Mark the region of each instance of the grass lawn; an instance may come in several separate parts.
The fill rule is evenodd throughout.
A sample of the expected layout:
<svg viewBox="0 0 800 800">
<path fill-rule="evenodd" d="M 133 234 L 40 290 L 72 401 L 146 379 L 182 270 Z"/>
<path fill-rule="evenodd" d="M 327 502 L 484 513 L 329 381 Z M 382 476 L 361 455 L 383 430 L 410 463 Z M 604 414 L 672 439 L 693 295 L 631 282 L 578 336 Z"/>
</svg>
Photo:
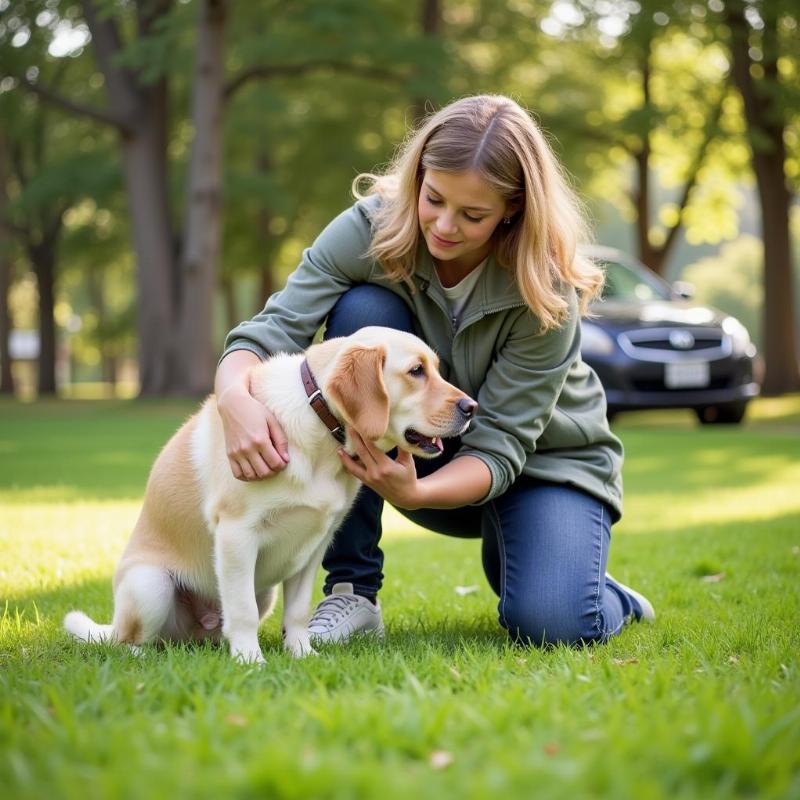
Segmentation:
<svg viewBox="0 0 800 800">
<path fill-rule="evenodd" d="M 496 600 L 482 578 L 478 542 L 447 539 L 411 526 L 395 513 L 387 513 L 385 609 L 386 641 L 325 648 L 320 657 L 295 663 L 280 650 L 277 615 L 260 632 L 268 665 L 261 669 L 234 664 L 222 647 L 169 647 L 134 658 L 121 648 L 80 646 L 61 631 L 62 615 L 80 607 L 101 622 L 111 620 L 111 573 L 136 516 L 149 466 L 162 443 L 192 409 L 190 404 L 133 402 L 0 403 L 0 794 L 10 798 L 241 798 L 577 797 L 658 798 L 800 797 L 800 397 L 758 401 L 742 428 L 702 428 L 684 411 L 622 416 L 615 428 L 626 444 L 626 517 L 613 531 L 610 571 L 651 597 L 659 616 L 654 626 L 632 625 L 610 644 L 590 649 L 524 649 L 509 645 L 496 620 Z M 455 586 L 479 586 L 463 597 Z"/>
</svg>

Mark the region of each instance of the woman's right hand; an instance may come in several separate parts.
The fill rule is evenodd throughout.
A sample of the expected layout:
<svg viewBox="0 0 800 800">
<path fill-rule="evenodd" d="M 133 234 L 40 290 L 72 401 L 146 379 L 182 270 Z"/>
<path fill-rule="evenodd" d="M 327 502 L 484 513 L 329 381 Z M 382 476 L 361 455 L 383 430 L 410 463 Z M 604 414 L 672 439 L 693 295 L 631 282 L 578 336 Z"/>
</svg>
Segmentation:
<svg viewBox="0 0 800 800">
<path fill-rule="evenodd" d="M 253 398 L 245 386 L 235 384 L 230 386 L 217 397 L 217 406 L 222 421 L 227 455 L 234 477 L 243 481 L 259 480 L 273 476 L 283 470 L 289 461 L 287 438 L 276 418 L 263 404 Z"/>
</svg>

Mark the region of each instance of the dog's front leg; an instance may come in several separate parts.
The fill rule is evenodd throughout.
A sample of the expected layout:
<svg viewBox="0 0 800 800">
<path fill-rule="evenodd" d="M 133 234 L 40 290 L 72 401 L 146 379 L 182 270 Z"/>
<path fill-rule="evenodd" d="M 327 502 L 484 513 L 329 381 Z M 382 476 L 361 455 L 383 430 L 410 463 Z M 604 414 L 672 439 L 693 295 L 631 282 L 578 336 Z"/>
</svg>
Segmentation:
<svg viewBox="0 0 800 800">
<path fill-rule="evenodd" d="M 220 519 L 215 535 L 216 573 L 219 589 L 223 621 L 222 632 L 229 642 L 232 656 L 242 661 L 264 663 L 264 658 L 258 642 L 259 615 L 255 593 L 255 569 L 258 552 L 258 541 L 256 535 L 240 523 L 232 520 Z"/>
<path fill-rule="evenodd" d="M 283 582 L 284 603 L 283 624 L 284 648 L 297 658 L 316 653 L 311 646 L 308 629 L 313 583 L 330 540 L 327 536 L 322 545 L 316 550 L 306 566 L 293 576 Z"/>
</svg>

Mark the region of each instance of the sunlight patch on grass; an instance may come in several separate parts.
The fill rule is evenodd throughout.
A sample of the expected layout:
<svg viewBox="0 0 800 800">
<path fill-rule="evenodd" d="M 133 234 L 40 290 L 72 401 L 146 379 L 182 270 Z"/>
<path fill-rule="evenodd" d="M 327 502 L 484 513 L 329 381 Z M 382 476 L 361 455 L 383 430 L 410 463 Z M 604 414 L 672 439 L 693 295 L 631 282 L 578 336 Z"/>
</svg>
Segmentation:
<svg viewBox="0 0 800 800">
<path fill-rule="evenodd" d="M 110 576 L 121 554 L 139 511 L 139 503 L 111 502 L 75 502 L 65 506 L 47 503 L 36 505 L 5 506 L 0 509 L 0 549 L 5 554 L 0 566 L 0 596 L 9 597 L 35 590 L 47 590 L 71 585 L 99 575 Z"/>
<path fill-rule="evenodd" d="M 667 480 L 663 490 L 636 493 L 625 498 L 625 514 L 618 530 L 627 533 L 665 533 L 700 524 L 742 523 L 780 519 L 792 515 L 800 515 L 800 462 L 788 463 L 779 457 L 772 459 L 761 458 L 763 479 L 745 486 L 723 487 L 715 484 L 707 470 L 715 464 L 714 454 L 706 460 L 707 453 L 701 451 L 693 456 L 693 469 L 697 474 L 697 489 L 689 495 L 683 492 L 670 491 Z M 653 514 L 653 508 L 668 509 L 667 513 Z M 771 464 L 771 469 L 766 469 L 766 464 Z"/>
<path fill-rule="evenodd" d="M 51 484 L 39 486 L 21 487 L 16 486 L 10 489 L 0 490 L 0 501 L 7 504 L 30 506 L 45 504 L 53 505 L 79 503 L 85 501 L 85 491 L 82 487 L 65 484 Z"/>
<path fill-rule="evenodd" d="M 793 394 L 780 397 L 768 397 L 760 398 L 748 407 L 748 419 L 755 421 L 780 420 L 785 423 L 800 422 L 800 394 Z"/>
<path fill-rule="evenodd" d="M 391 539 L 407 539 L 427 537 L 432 536 L 431 532 L 416 524 L 404 516 L 394 508 L 386 504 L 384 508 L 382 519 L 384 532 L 384 537 Z"/>
</svg>

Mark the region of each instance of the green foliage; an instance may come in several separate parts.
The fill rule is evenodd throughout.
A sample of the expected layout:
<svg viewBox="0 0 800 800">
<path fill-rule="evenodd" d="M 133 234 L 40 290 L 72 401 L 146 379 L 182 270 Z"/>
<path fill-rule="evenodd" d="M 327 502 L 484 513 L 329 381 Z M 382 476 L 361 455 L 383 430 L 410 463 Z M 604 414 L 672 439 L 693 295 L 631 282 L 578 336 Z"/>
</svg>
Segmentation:
<svg viewBox="0 0 800 800">
<path fill-rule="evenodd" d="M 405 133 L 404 117 L 416 96 L 442 98 L 448 63 L 440 43 L 420 37 L 417 7 L 396 2 L 363 5 L 355 1 L 332 4 L 302 2 L 276 8 L 238 8 L 232 19 L 231 82 L 255 66 L 274 70 L 311 64 L 328 65 L 297 73 L 248 81 L 231 97 L 226 108 L 225 271 L 230 272 L 273 269 L 280 282 L 296 264 L 301 246 L 307 246 L 319 230 L 352 200 L 348 187 L 355 175 L 389 159 L 392 147 Z"/>
<path fill-rule="evenodd" d="M 633 156 L 649 141 L 654 212 L 648 234 L 656 246 L 679 219 L 680 194 L 704 142 L 709 141 L 698 181 L 680 218 L 690 244 L 715 244 L 737 238 L 741 182 L 749 180 L 750 153 L 745 136 L 741 103 L 729 80 L 728 31 L 722 20 L 723 3 L 654 0 L 626 3 L 449 0 L 440 4 L 442 17 L 438 35 L 422 34 L 422 3 L 301 0 L 290 2 L 230 3 L 226 50 L 226 78 L 222 276 L 248 288 L 268 269 L 279 286 L 320 229 L 352 200 L 348 189 L 355 174 L 385 165 L 422 102 L 432 109 L 464 94 L 502 91 L 532 110 L 585 198 L 610 201 L 628 224 L 635 220 L 632 186 Z M 105 109 L 108 99 L 92 43 L 76 37 L 74 50 L 65 51 L 66 33 L 83 30 L 83 4 L 69 0 L 17 0 L 0 8 L 0 110 L 6 135 L 18 146 L 30 180 L 11 186 L 15 218 L 28 221 L 72 207 L 61 251 L 65 303 L 82 314 L 91 312 L 92 301 L 78 277 L 104 265 L 112 294 L 121 294 L 118 322 L 130 318 L 133 288 L 123 291 L 117 278 L 134 281 L 117 132 L 53 106 L 19 86 L 23 76 L 86 106 Z M 117 21 L 124 46 L 117 63 L 136 72 L 145 91 L 160 79 L 168 83 L 171 120 L 168 149 L 173 228 L 180 239 L 188 160 L 193 133 L 187 119 L 199 2 L 157 4 L 95 0 L 101 14 Z M 787 177 L 794 187 L 800 179 L 800 40 L 796 7 L 790 0 L 749 3 L 753 53 L 763 55 L 763 19 L 776 19 L 779 79 L 765 86 L 786 116 Z M 645 103 L 641 74 L 646 57 L 650 69 L 649 102 Z M 74 216 L 89 200 L 97 209 L 78 225 Z M 242 312 L 258 308 L 264 298 L 255 298 Z M 113 217 L 113 235 L 99 220 Z M 83 336 L 92 328 L 87 315 Z"/>
<path fill-rule="evenodd" d="M 744 233 L 734 241 L 723 245 L 718 255 L 705 258 L 684 268 L 681 277 L 696 287 L 695 300 L 713 306 L 735 317 L 745 325 L 758 349 L 762 348 L 763 313 L 763 244 L 759 238 Z M 794 300 L 796 309 L 800 309 L 800 209 L 796 209 L 793 216 L 794 250 Z M 800 322 L 795 334 L 800 339 Z"/>
<path fill-rule="evenodd" d="M 701 303 L 709 304 L 735 317 L 746 326 L 757 348 L 761 346 L 763 295 L 763 247 L 759 239 L 750 235 L 742 235 L 735 241 L 723 245 L 718 256 L 706 258 L 684 269 L 682 277 L 696 287 L 694 299 Z"/>
<path fill-rule="evenodd" d="M 563 4 L 553 3 L 543 26 L 560 40 L 537 99 L 546 125 L 562 138 L 564 157 L 572 171 L 583 178 L 585 192 L 611 200 L 631 223 L 636 220 L 634 159 L 647 147 L 654 211 L 648 223 L 651 244 L 661 246 L 670 227 L 680 221 L 686 226 L 687 238 L 694 244 L 730 239 L 738 233 L 736 210 L 739 200 L 736 184 L 748 167 L 749 155 L 743 136 L 740 102 L 728 82 L 729 62 L 724 44 L 717 40 L 715 26 L 702 4 L 658 1 L 635 4 L 579 3 L 580 13 L 563 20 Z M 691 192 L 686 209 L 680 218 L 678 201 L 703 152 L 699 185 Z"/>
<path fill-rule="evenodd" d="M 160 797 L 392 798 L 421 797 L 671 798 L 795 797 L 800 789 L 800 630 L 800 562 L 797 437 L 800 432 L 800 397 L 756 401 L 746 426 L 736 430 L 701 430 L 688 413 L 631 414 L 616 427 L 626 446 L 626 515 L 614 531 L 610 570 L 651 597 L 659 614 L 654 626 L 633 625 L 608 644 L 588 649 L 527 649 L 510 646 L 497 623 L 497 602 L 481 573 L 479 543 L 429 534 L 388 513 L 385 521 L 386 583 L 381 596 L 387 627 L 386 641 L 325 648 L 319 657 L 296 663 L 281 653 L 278 614 L 260 630 L 267 663 L 261 670 L 233 664 L 222 646 L 148 648 L 139 659 L 116 647 L 86 647 L 70 641 L 59 626 L 64 611 L 80 607 L 104 622 L 111 615 L 111 573 L 138 512 L 148 467 L 164 440 L 195 406 L 175 403 L 0 403 L 0 546 L 7 557 L 0 572 L 0 697 L 0 782 L 13 798 Z M 456 585 L 478 585 L 478 592 L 459 597 Z"/>
</svg>

